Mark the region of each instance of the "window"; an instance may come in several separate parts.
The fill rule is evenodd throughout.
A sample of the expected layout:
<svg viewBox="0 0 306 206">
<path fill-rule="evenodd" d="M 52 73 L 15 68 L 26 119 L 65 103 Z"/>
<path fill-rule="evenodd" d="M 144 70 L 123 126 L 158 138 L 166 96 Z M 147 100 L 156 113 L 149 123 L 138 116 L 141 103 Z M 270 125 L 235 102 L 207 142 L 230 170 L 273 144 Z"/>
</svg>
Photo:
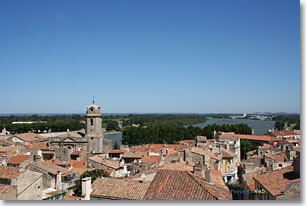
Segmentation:
<svg viewBox="0 0 306 206">
<path fill-rule="evenodd" d="M 93 119 L 90 119 L 91 125 L 92 127 L 93 125 Z"/>
<path fill-rule="evenodd" d="M 282 164 L 279 164 L 279 167 L 282 167 Z"/>
</svg>

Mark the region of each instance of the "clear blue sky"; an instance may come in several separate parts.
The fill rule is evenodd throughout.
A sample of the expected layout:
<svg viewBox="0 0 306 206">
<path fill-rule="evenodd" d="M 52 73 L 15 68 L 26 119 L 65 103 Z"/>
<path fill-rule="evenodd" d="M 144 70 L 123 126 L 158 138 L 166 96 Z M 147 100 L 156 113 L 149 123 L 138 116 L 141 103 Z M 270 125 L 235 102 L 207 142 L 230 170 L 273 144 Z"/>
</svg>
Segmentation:
<svg viewBox="0 0 306 206">
<path fill-rule="evenodd" d="M 102 106 L 102 112 L 112 113 L 131 112 L 205 112 L 300 112 L 300 23 L 299 0 L 156 0 L 152 1 L 134 0 L 109 1 L 97 0 L 83 0 L 13 1 L 0 1 L 0 54 L 1 88 L 0 113 L 54 113 L 58 112 L 71 113 L 85 111 L 85 106 L 91 103 L 93 94 L 96 98 L 96 103 Z"/>
</svg>

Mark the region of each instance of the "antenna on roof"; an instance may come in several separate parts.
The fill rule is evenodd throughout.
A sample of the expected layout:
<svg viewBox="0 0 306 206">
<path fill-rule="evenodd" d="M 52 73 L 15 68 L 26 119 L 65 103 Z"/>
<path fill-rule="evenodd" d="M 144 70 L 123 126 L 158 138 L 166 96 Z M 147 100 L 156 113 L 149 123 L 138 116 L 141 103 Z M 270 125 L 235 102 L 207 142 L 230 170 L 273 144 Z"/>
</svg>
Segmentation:
<svg viewBox="0 0 306 206">
<path fill-rule="evenodd" d="M 93 104 L 95 104 L 95 99 L 94 101 L 95 96 L 93 96 Z"/>
</svg>

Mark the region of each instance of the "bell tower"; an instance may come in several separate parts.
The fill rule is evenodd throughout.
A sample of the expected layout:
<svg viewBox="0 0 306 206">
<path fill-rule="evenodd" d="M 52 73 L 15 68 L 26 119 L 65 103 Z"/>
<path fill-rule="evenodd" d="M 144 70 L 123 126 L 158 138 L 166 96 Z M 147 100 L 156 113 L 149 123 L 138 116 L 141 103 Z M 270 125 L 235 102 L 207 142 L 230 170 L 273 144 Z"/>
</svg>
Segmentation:
<svg viewBox="0 0 306 206">
<path fill-rule="evenodd" d="M 103 149 L 103 137 L 102 122 L 101 107 L 94 104 L 93 100 L 93 104 L 88 106 L 87 107 L 86 113 L 85 118 L 86 116 L 85 136 L 88 142 L 87 151 L 90 152 L 96 152 L 101 153 Z"/>
</svg>

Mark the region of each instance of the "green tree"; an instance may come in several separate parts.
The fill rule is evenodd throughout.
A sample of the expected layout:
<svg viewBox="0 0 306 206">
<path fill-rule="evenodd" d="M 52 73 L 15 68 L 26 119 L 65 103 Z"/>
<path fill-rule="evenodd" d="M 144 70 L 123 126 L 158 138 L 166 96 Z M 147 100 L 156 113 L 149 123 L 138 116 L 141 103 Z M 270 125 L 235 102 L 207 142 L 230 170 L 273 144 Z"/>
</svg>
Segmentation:
<svg viewBox="0 0 306 206">
<path fill-rule="evenodd" d="M 97 170 L 87 171 L 85 172 L 81 175 L 79 180 L 76 180 L 75 185 L 74 192 L 75 196 L 81 196 L 82 192 L 82 179 L 86 177 L 91 177 L 91 182 L 93 183 L 97 178 L 102 177 L 110 177 L 110 175 L 102 170 L 100 169 L 95 169 Z"/>
<path fill-rule="evenodd" d="M 119 146 L 116 140 L 113 147 L 113 149 L 114 149 L 116 150 L 121 148 Z"/>
<path fill-rule="evenodd" d="M 252 150 L 252 145 L 251 141 L 242 139 L 241 141 L 240 139 L 241 151 L 241 158 L 246 159 L 246 153 Z"/>
<path fill-rule="evenodd" d="M 116 130 L 116 131 L 120 129 L 118 125 L 118 122 L 110 120 L 109 119 L 106 123 L 107 125 L 106 129 L 107 131 L 111 131 Z"/>
</svg>

